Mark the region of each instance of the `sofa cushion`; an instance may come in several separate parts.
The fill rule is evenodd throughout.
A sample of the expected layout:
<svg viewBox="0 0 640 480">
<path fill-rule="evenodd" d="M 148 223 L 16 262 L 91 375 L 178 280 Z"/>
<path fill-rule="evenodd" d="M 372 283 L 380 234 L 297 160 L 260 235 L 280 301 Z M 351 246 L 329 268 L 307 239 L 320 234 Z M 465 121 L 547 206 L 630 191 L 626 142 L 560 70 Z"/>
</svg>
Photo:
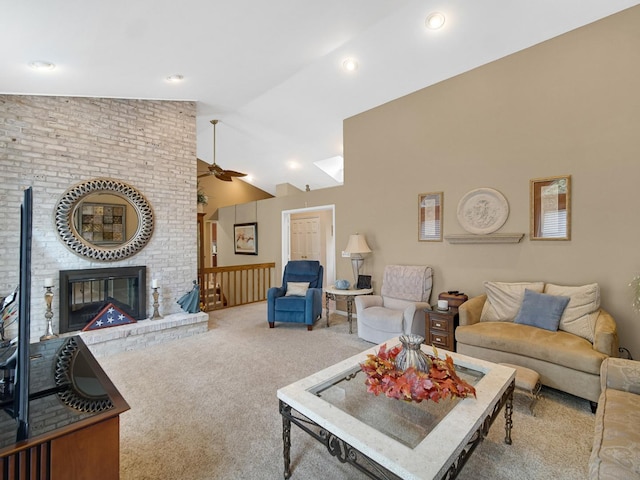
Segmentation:
<svg viewBox="0 0 640 480">
<path fill-rule="evenodd" d="M 278 312 L 305 312 L 306 302 L 306 298 L 299 296 L 283 296 L 275 299 L 275 310 Z"/>
<path fill-rule="evenodd" d="M 558 330 L 560 319 L 570 299 L 569 297 L 552 295 L 541 293 L 537 293 L 526 288 L 524 295 L 523 301 L 517 315 L 514 320 L 514 323 L 528 325 L 553 331 Z"/>
<path fill-rule="evenodd" d="M 497 282 L 484 282 L 487 298 L 481 314 L 480 321 L 501 322 L 512 322 L 516 316 L 521 306 L 526 288 L 538 293 L 543 293 L 544 282 L 519 282 L 515 283 Z"/>
<path fill-rule="evenodd" d="M 509 322 L 480 322 L 472 325 L 460 326 L 455 331 L 456 340 L 461 343 L 478 347 L 511 353 L 536 359 L 592 374 L 599 375 L 601 363 L 608 356 L 593 349 L 592 344 L 580 337 L 560 330 L 553 332 L 540 328 Z"/>
<path fill-rule="evenodd" d="M 286 296 L 305 296 L 311 282 L 287 282 L 287 287 Z"/>
<path fill-rule="evenodd" d="M 570 296 L 570 300 L 560 320 L 559 329 L 582 337 L 593 343 L 594 339 L 595 324 L 598 316 L 600 305 L 600 291 L 598 283 L 581 286 L 563 286 L 552 284 L 546 284 L 544 292 L 553 295 Z"/>
<path fill-rule="evenodd" d="M 640 478 L 640 431 L 637 427 L 640 423 L 640 395 L 608 388 L 602 393 L 599 399 L 595 422 L 595 430 L 593 447 L 589 463 L 589 473 L 591 479 L 623 479 Z"/>
<path fill-rule="evenodd" d="M 379 331 L 390 332 L 402 332 L 403 330 L 404 310 L 396 310 L 379 306 L 366 308 L 366 322 L 369 327 Z"/>
</svg>

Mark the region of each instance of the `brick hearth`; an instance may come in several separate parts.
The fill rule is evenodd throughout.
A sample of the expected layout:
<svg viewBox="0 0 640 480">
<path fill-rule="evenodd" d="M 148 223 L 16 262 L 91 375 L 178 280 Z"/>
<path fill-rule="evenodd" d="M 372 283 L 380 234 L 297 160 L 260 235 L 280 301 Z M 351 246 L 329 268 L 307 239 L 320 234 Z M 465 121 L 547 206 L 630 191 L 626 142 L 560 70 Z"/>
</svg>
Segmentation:
<svg viewBox="0 0 640 480">
<path fill-rule="evenodd" d="M 170 314 L 159 320 L 143 320 L 130 324 L 78 333 L 96 357 L 108 356 L 120 352 L 143 348 L 178 339 L 206 332 L 208 328 L 208 314 L 203 312 L 193 314 L 181 313 Z"/>
</svg>

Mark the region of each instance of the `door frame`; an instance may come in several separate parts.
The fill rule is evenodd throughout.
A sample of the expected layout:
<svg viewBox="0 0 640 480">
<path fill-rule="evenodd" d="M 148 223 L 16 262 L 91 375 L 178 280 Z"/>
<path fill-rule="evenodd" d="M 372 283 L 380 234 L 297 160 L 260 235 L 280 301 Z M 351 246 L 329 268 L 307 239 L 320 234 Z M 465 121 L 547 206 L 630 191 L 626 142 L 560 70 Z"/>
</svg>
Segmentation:
<svg viewBox="0 0 640 480">
<path fill-rule="evenodd" d="M 325 284 L 328 285 L 335 283 L 336 268 L 335 229 L 335 204 L 326 205 L 281 211 L 282 219 L 281 223 L 282 229 L 282 244 L 281 249 L 282 268 L 281 277 L 284 272 L 285 267 L 290 258 L 290 235 L 291 215 L 303 213 L 324 212 L 329 211 L 331 214 L 331 234 L 329 239 L 326 243 L 325 251 L 326 265 L 324 265 L 325 279 Z"/>
</svg>

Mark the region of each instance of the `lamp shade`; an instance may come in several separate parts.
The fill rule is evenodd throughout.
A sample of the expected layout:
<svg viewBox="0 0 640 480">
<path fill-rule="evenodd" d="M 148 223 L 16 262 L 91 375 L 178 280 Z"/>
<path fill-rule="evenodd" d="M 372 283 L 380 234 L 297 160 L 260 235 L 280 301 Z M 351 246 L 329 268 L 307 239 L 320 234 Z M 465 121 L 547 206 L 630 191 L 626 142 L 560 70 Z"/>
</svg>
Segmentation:
<svg viewBox="0 0 640 480">
<path fill-rule="evenodd" d="M 350 235 L 347 247 L 344 251 L 350 254 L 355 254 L 370 253 L 371 251 L 365 239 L 364 235 L 354 234 Z"/>
</svg>

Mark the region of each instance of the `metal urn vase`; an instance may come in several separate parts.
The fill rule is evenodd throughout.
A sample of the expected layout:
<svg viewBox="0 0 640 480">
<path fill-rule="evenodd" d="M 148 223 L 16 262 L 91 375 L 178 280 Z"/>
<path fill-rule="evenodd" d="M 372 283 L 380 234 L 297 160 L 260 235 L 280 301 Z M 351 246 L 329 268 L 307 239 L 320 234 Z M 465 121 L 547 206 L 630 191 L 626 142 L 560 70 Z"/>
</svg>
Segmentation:
<svg viewBox="0 0 640 480">
<path fill-rule="evenodd" d="M 424 340 L 424 337 L 415 334 L 401 335 L 399 339 L 403 347 L 396 357 L 395 361 L 396 369 L 404 371 L 411 367 L 419 371 L 425 372 L 429 371 L 431 362 L 429 358 L 421 349 L 421 345 Z"/>
</svg>

